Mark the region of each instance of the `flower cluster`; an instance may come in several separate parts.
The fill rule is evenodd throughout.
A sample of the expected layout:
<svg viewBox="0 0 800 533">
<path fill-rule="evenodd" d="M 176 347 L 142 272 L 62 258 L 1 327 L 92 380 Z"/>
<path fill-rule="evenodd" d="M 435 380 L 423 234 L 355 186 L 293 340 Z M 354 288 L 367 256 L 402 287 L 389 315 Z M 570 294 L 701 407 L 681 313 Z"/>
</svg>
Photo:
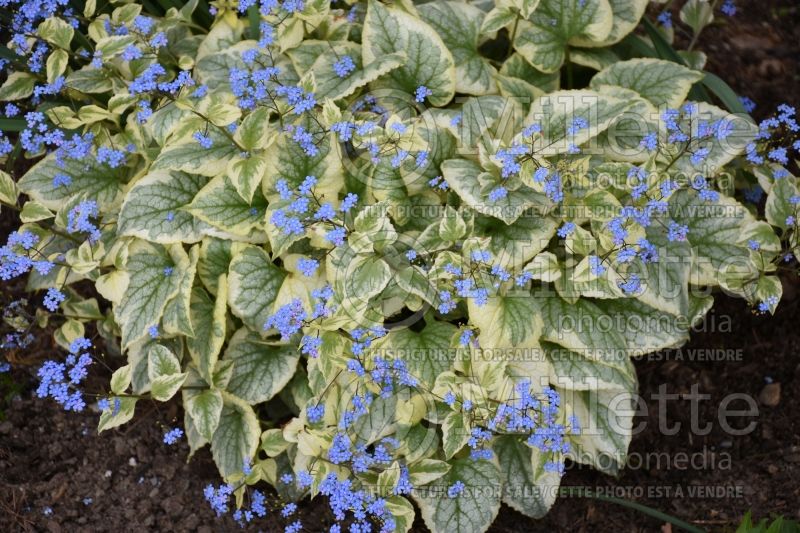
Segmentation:
<svg viewBox="0 0 800 533">
<path fill-rule="evenodd" d="M 37 373 L 40 380 L 36 393 L 39 398 L 50 397 L 63 406 L 65 410 L 79 412 L 83 411 L 86 405 L 83 397 L 83 393 L 78 387 L 88 375 L 88 367 L 92 362 L 92 357 L 87 351 L 91 346 L 91 342 L 87 339 L 81 337 L 72 342 L 69 349 L 69 354 L 64 363 L 51 360 L 46 361 L 40 368 Z"/>
</svg>

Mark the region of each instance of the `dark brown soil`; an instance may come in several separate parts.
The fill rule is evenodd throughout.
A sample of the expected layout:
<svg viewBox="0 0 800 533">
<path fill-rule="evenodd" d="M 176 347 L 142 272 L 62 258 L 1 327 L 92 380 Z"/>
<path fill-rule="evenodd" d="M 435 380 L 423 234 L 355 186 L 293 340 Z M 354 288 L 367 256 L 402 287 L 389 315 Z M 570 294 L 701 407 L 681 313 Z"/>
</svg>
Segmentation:
<svg viewBox="0 0 800 533">
<path fill-rule="evenodd" d="M 758 519 L 779 513 L 800 520 L 800 422 L 795 408 L 800 398 L 800 334 L 796 281 L 786 283 L 785 298 L 775 317 L 754 316 L 743 302 L 720 296 L 705 331 L 698 332 L 684 349 L 650 357 L 636 363 L 642 395 L 647 404 L 646 429 L 632 439 L 632 464 L 616 479 L 576 465 L 569 469 L 563 480 L 563 486 L 582 487 L 642 503 L 709 530 L 731 530 L 750 508 Z M 161 442 L 163 428 L 181 416 L 176 404 L 144 409 L 129 426 L 96 436 L 96 414 L 65 414 L 50 402 L 32 399 L 31 376 L 35 355 L 24 354 L 10 376 L 24 388 L 17 390 L 0 374 L 0 531 L 236 531 L 240 528 L 229 519 L 217 519 L 201 497 L 204 485 L 220 482 L 207 449 L 198 453 L 187 465 L 185 443 L 170 448 Z M 783 101 L 798 105 L 797 81 L 800 74 L 800 8 L 795 0 L 738 0 L 740 14 L 708 29 L 697 47 L 709 55 L 709 68 L 760 105 L 755 114 L 762 119 Z M 545 520 L 533 521 L 504 506 L 491 531 L 656 531 L 665 523 L 619 505 L 582 498 L 561 497 Z M 733 394 L 745 394 L 757 402 L 758 416 L 740 419 L 737 428 L 755 420 L 755 428 L 746 435 L 733 436 L 723 430 L 717 415 L 724 399 Z M 307 531 L 326 531 L 332 519 L 321 499 L 301 504 L 298 514 Z M 706 436 L 690 430 L 692 403 L 686 399 L 669 400 L 661 416 L 655 396 L 658 392 L 709 395 L 696 402 L 698 426 L 713 425 Z M 273 514 L 259 523 L 260 530 L 281 531 L 287 522 Z M 0 234 L 4 237 L 13 222 L 7 211 L 0 214 Z M 2 304 L 19 294 L 14 285 L 2 285 Z M 682 427 L 675 435 L 663 435 L 658 425 L 672 426 L 679 421 Z M 729 404 L 729 409 L 745 409 L 743 400 Z M 421 521 L 414 529 L 424 531 Z"/>
<path fill-rule="evenodd" d="M 758 119 L 773 114 L 777 105 L 784 102 L 796 106 L 800 105 L 800 92 L 797 85 L 800 80 L 800 3 L 793 0 L 737 0 L 738 13 L 732 18 L 718 16 L 716 22 L 703 32 L 696 48 L 706 53 L 708 57 L 707 69 L 724 79 L 739 94 L 750 98 L 758 104 L 754 114 Z M 679 39 L 685 40 L 685 36 L 678 35 Z"/>
</svg>

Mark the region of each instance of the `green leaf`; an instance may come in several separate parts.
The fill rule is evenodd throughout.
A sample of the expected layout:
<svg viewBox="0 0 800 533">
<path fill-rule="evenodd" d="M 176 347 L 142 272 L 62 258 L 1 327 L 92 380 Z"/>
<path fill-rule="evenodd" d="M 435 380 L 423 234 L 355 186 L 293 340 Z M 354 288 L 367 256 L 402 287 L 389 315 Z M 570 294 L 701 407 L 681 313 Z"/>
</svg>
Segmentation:
<svg viewBox="0 0 800 533">
<path fill-rule="evenodd" d="M 47 60 L 46 65 L 47 82 L 52 83 L 63 74 L 68 64 L 69 57 L 66 51 L 58 49 L 52 52 Z"/>
<path fill-rule="evenodd" d="M 640 274 L 642 281 L 643 291 L 637 295 L 638 299 L 649 306 L 678 317 L 685 318 L 689 313 L 689 286 L 692 257 L 691 247 L 685 242 L 670 242 L 667 236 L 667 229 L 660 225 L 652 225 L 646 229 L 646 237 L 661 253 L 665 261 L 645 264 Z"/>
<path fill-rule="evenodd" d="M 485 16 L 481 25 L 480 30 L 482 34 L 491 34 L 505 27 L 511 26 L 517 19 L 518 15 L 510 6 L 502 5 L 495 5 Z"/>
<path fill-rule="evenodd" d="M 691 176 L 702 170 L 705 175 L 710 176 L 722 169 L 744 152 L 747 145 L 754 140 L 758 132 L 758 127 L 749 116 L 735 115 L 715 106 L 701 102 L 697 106 L 697 115 L 690 119 L 681 119 L 680 124 L 685 132 L 690 123 L 696 126 L 696 121 L 701 120 L 708 124 L 722 123 L 728 134 L 723 140 L 716 135 L 712 135 L 705 139 L 692 143 L 692 152 L 702 149 L 709 149 L 708 156 L 696 165 L 692 161 L 692 153 L 686 150 L 672 158 L 663 153 L 658 163 L 672 164 L 672 169 L 682 171 Z"/>
<path fill-rule="evenodd" d="M 772 225 L 785 230 L 788 228 L 786 221 L 789 216 L 797 217 L 797 206 L 791 202 L 792 197 L 798 195 L 798 189 L 796 184 L 793 179 L 776 179 L 767 197 L 765 209 L 765 214 L 767 221 Z"/>
<path fill-rule="evenodd" d="M 588 67 L 595 70 L 600 71 L 620 61 L 619 57 L 611 49 L 605 48 L 570 48 L 570 61 L 575 64 Z"/>
<path fill-rule="evenodd" d="M 186 380 L 188 373 L 180 373 L 178 374 L 164 375 L 156 378 L 151 381 L 151 395 L 154 400 L 165 402 L 172 398 L 180 389 Z"/>
<path fill-rule="evenodd" d="M 486 349 L 511 348 L 528 348 L 538 345 L 538 339 L 542 330 L 542 325 L 538 316 L 540 311 L 537 301 L 533 298 L 526 295 L 512 294 L 491 296 L 485 305 L 480 306 L 475 303 L 474 299 L 470 299 L 468 304 L 470 322 L 480 329 L 480 345 Z"/>
<path fill-rule="evenodd" d="M 203 379 L 209 384 L 213 383 L 212 375 L 225 339 L 227 304 L 227 279 L 223 274 L 218 283 L 218 292 L 214 301 L 203 289 L 198 287 L 193 290 L 190 311 L 192 323 L 195 335 L 187 339 L 187 345 L 193 361 Z"/>
<path fill-rule="evenodd" d="M 223 358 L 233 362 L 233 373 L 226 390 L 251 404 L 257 404 L 269 400 L 285 387 L 294 375 L 299 358 L 299 354 L 295 347 L 267 343 L 257 334 L 241 328 L 232 336 Z"/>
<path fill-rule="evenodd" d="M 230 263 L 233 256 L 237 255 L 242 248 L 246 246 L 244 243 L 235 242 L 212 237 L 207 237 L 201 242 L 200 256 L 197 267 L 197 272 L 203 284 L 212 295 L 217 295 L 217 286 L 220 275 L 228 273 Z"/>
<path fill-rule="evenodd" d="M 632 438 L 633 418 L 636 411 L 635 388 L 626 390 L 572 391 L 561 391 L 563 402 L 571 405 L 573 413 L 580 425 L 580 432 L 569 436 L 571 449 L 567 456 L 580 463 L 588 464 L 605 473 L 616 476 L 624 466 L 628 455 L 628 447 Z"/>
<path fill-rule="evenodd" d="M 452 54 L 455 62 L 456 91 L 460 93 L 481 95 L 497 92 L 493 78 L 497 71 L 481 56 L 479 50 L 481 28 L 485 14 L 477 7 L 461 2 L 437 0 L 437 1 L 420 5 L 419 12 L 421 18 L 437 31 Z"/>
<path fill-rule="evenodd" d="M 347 265 L 346 272 L 337 272 L 337 278 L 344 278 L 343 288 L 345 297 L 356 298 L 362 301 L 367 301 L 382 292 L 389 282 L 392 276 L 390 266 L 378 256 L 356 257 L 353 263 Z"/>
<path fill-rule="evenodd" d="M 20 219 L 23 223 L 31 223 L 49 219 L 54 217 L 54 213 L 53 213 L 43 205 L 35 201 L 29 201 L 25 203 L 19 215 Z"/>
<path fill-rule="evenodd" d="M 580 146 L 604 131 L 635 104 L 631 101 L 619 99 L 604 93 L 588 90 L 576 90 L 574 91 L 560 91 L 545 95 L 535 101 L 531 107 L 526 123 L 540 123 L 542 127 L 542 136 L 535 139 L 534 147 L 539 155 L 555 155 L 568 152 L 571 145 Z M 573 134 L 568 133 L 573 121 L 579 118 L 583 119 L 590 125 Z"/>
<path fill-rule="evenodd" d="M 519 268 L 532 259 L 544 249 L 556 231 L 556 221 L 551 217 L 542 217 L 535 209 L 526 213 L 513 224 L 506 225 L 491 217 L 480 216 L 475 218 L 475 236 L 489 238 L 487 249 L 492 255 L 495 262 L 507 269 Z"/>
<path fill-rule="evenodd" d="M 633 90 L 657 107 L 664 106 L 676 108 L 685 100 L 693 84 L 703 79 L 703 73 L 691 70 L 674 62 L 650 58 L 641 58 L 616 63 L 600 72 L 592 78 L 590 86 L 595 90 L 604 85 L 619 86 Z"/>
<path fill-rule="evenodd" d="M 471 436 L 471 423 L 467 420 L 467 416 L 463 413 L 455 411 L 451 411 L 445 417 L 441 427 L 442 433 L 442 448 L 447 459 L 451 458 L 460 450 L 464 447 Z"/>
<path fill-rule="evenodd" d="M 497 139 L 508 138 L 517 132 L 510 132 L 519 121 L 521 117 L 521 109 L 516 101 L 496 95 L 488 95 L 466 99 L 461 110 L 462 118 L 457 133 L 462 154 L 465 148 L 474 149 L 486 138 L 493 140 Z"/>
<path fill-rule="evenodd" d="M 738 273 L 749 272 L 752 268 L 749 251 L 745 244 L 739 244 L 739 238 L 744 228 L 754 220 L 747 208 L 735 200 L 724 196 L 716 204 L 710 204 L 701 200 L 696 192 L 683 190 L 675 193 L 669 198 L 670 214 L 675 221 L 688 226 L 687 240 L 693 250 L 694 260 L 690 279 L 692 284 L 716 286 L 731 276 L 736 277 Z"/>
<path fill-rule="evenodd" d="M 393 395 L 385 397 L 379 395 L 371 403 L 367 414 L 359 418 L 354 422 L 352 430 L 358 444 L 370 444 L 375 442 L 382 438 L 390 435 L 395 432 L 395 428 L 394 424 L 397 412 L 397 396 Z"/>
<path fill-rule="evenodd" d="M 267 147 L 273 141 L 275 130 L 269 125 L 269 110 L 265 107 L 258 107 L 244 118 L 235 133 L 234 137 L 237 141 L 244 149 L 249 151 L 262 149 Z"/>
<path fill-rule="evenodd" d="M 222 393 L 224 403 L 218 426 L 214 432 L 211 442 L 212 455 L 221 475 L 226 478 L 232 475 L 241 474 L 245 462 L 251 462 L 257 450 L 261 432 L 257 416 L 251 407 L 241 400 L 227 393 Z"/>
<path fill-rule="evenodd" d="M 272 313 L 272 307 L 285 277 L 286 273 L 274 265 L 268 255 L 263 249 L 253 246 L 247 246 L 230 262 L 229 273 L 229 303 L 233 314 L 241 319 L 251 329 L 255 331 L 262 331 L 266 321 Z"/>
<path fill-rule="evenodd" d="M 134 35 L 111 35 L 99 39 L 97 43 L 96 50 L 106 59 L 111 59 L 120 54 L 129 46 L 136 42 Z"/>
<path fill-rule="evenodd" d="M 406 54 L 401 52 L 389 53 L 374 58 L 371 62 L 362 65 L 361 50 L 357 44 L 347 42 L 329 47 L 325 54 L 319 56 L 311 68 L 316 84 L 315 96 L 319 99 L 328 98 L 332 100 L 337 100 L 352 95 L 358 88 L 362 87 L 401 66 L 406 62 Z M 335 71 L 333 65 L 344 56 L 350 56 L 356 67 L 354 71 L 344 77 L 340 77 Z"/>
<path fill-rule="evenodd" d="M 120 326 L 122 338 L 122 348 L 126 349 L 131 344 L 147 335 L 149 327 L 157 325 L 168 302 L 177 294 L 180 284 L 180 272 L 174 272 L 177 266 L 163 247 L 157 247 L 138 241 L 131 246 L 128 261 L 125 269 L 130 279 L 128 287 L 120 303 L 114 309 L 115 319 Z"/>
<path fill-rule="evenodd" d="M 316 156 L 308 156 L 299 145 L 286 135 L 281 135 L 266 153 L 267 168 L 263 184 L 263 194 L 271 202 L 275 202 L 281 199 L 274 186 L 281 179 L 286 180 L 290 190 L 295 190 L 304 180 L 308 176 L 313 176 L 317 178 L 317 184 L 314 189 L 316 196 L 327 201 L 338 197 L 338 193 L 344 185 L 344 179 L 342 173 L 342 161 L 338 143 L 332 143 L 330 137 L 325 137 L 316 145 L 319 152 Z"/>
<path fill-rule="evenodd" d="M 30 74 L 23 72 L 14 72 L 9 74 L 6 80 L 0 88 L 0 101 L 9 101 L 20 100 L 28 97 L 33 94 L 36 78 Z"/>
<path fill-rule="evenodd" d="M 424 522 L 433 533 L 455 532 L 464 533 L 481 533 L 487 530 L 497 515 L 500 507 L 500 498 L 501 488 L 499 467 L 495 461 L 479 460 L 475 461 L 467 457 L 450 462 L 451 468 L 449 472 L 432 484 L 415 489 L 412 495 L 419 506 Z M 447 497 L 447 489 L 457 481 L 461 481 L 465 486 L 463 492 L 454 498 Z"/>
<path fill-rule="evenodd" d="M 365 63 L 369 64 L 382 56 L 395 53 L 403 52 L 409 57 L 405 64 L 389 73 L 382 84 L 413 94 L 419 86 L 425 86 L 433 93 L 427 99 L 432 105 L 443 106 L 451 100 L 455 92 L 455 72 L 453 56 L 435 30 L 421 20 L 399 10 L 387 8 L 375 0 L 370 0 L 362 34 L 362 56 Z"/>
<path fill-rule="evenodd" d="M 214 101 L 209 105 L 205 114 L 209 122 L 219 127 L 224 127 L 238 120 L 241 116 L 241 109 L 236 105 L 222 101 Z"/>
<path fill-rule="evenodd" d="M 386 500 L 386 509 L 390 512 L 396 523 L 397 533 L 407 533 L 411 528 L 416 516 L 416 512 L 413 506 L 406 498 L 399 496 L 389 496 Z"/>
<path fill-rule="evenodd" d="M 98 433 L 117 427 L 130 421 L 133 417 L 136 403 L 139 398 L 131 397 L 118 397 L 120 398 L 111 397 L 109 399 L 111 407 L 103 411 L 100 416 L 98 424 Z M 119 400 L 119 409 L 114 408 L 116 400 Z"/>
<path fill-rule="evenodd" d="M 205 222 L 195 217 L 188 210 L 184 210 L 209 181 L 203 176 L 174 171 L 157 171 L 150 173 L 136 183 L 128 193 L 120 211 L 117 231 L 120 236 L 133 236 L 153 242 L 160 243 L 198 242 L 209 228 Z"/>
<path fill-rule="evenodd" d="M 582 43 L 589 41 L 601 42 L 609 37 L 613 26 L 613 13 L 608 0 L 542 0 L 529 21 L 521 21 L 514 42 L 514 48 L 532 65 L 543 72 L 557 72 L 565 61 L 567 45 Z"/>
<path fill-rule="evenodd" d="M 553 454 L 545 454 L 537 449 L 533 449 L 522 442 L 523 437 L 512 435 L 500 435 L 494 441 L 492 447 L 497 454 L 503 484 L 502 501 L 516 510 L 533 518 L 541 518 L 545 516 L 555 501 L 562 476 L 557 472 L 546 471 L 544 465 L 549 460 L 553 460 Z"/>
<path fill-rule="evenodd" d="M 679 55 L 665 39 L 661 31 L 653 25 L 647 17 L 643 17 L 642 22 L 648 36 L 652 42 L 655 54 L 660 58 L 668 60 L 686 66 L 687 62 Z M 702 86 L 694 86 L 690 93 L 691 100 L 709 102 L 711 98 Z M 647 46 L 643 43 L 639 43 L 639 49 L 642 45 Z"/>
<path fill-rule="evenodd" d="M 260 224 L 266 213 L 266 201 L 260 193 L 253 195 L 250 204 L 240 195 L 227 175 L 222 175 L 213 179 L 201 190 L 197 194 L 186 210 L 203 222 L 234 235 L 247 236 L 254 227 Z"/>
<path fill-rule="evenodd" d="M 612 28 L 609 34 L 605 39 L 599 40 L 584 39 L 580 37 L 573 39 L 571 43 L 579 46 L 594 47 L 608 46 L 616 43 L 620 41 L 637 27 L 648 5 L 648 0 L 609 0 L 613 15 L 613 21 Z"/>
<path fill-rule="evenodd" d="M 256 41 L 246 40 L 237 43 L 220 51 L 215 51 L 206 55 L 197 58 L 197 63 L 195 69 L 195 74 L 199 83 L 208 85 L 211 90 L 216 89 L 221 86 L 227 86 L 229 82 L 229 74 L 231 68 L 246 68 L 242 57 L 242 52 L 258 47 Z"/>
<path fill-rule="evenodd" d="M 49 154 L 29 170 L 18 182 L 18 186 L 21 191 L 52 210 L 58 210 L 69 200 L 78 196 L 96 200 L 101 211 L 111 209 L 116 203 L 122 191 L 122 181 L 126 173 L 125 169 L 112 169 L 97 162 L 93 157 L 86 160 L 65 159 L 61 167 L 57 161 L 55 154 Z M 70 186 L 53 187 L 53 178 L 58 174 L 68 175 L 72 180 Z"/>
<path fill-rule="evenodd" d="M 221 392 L 215 389 L 205 390 L 200 392 L 188 389 L 183 391 L 184 395 L 184 405 L 187 413 L 193 421 L 197 431 L 206 441 L 211 441 L 220 421 L 221 414 L 223 409 L 223 400 Z"/>
<path fill-rule="evenodd" d="M 682 7 L 679 14 L 681 21 L 691 27 L 695 35 L 698 34 L 713 21 L 714 17 L 712 4 L 706 0 L 688 0 Z"/>
<path fill-rule="evenodd" d="M 229 159 L 239 152 L 235 144 L 215 127 L 208 127 L 207 136 L 211 138 L 213 145 L 205 150 L 193 137 L 182 138 L 174 143 L 169 142 L 158 155 L 151 167 L 151 171 L 160 170 L 177 170 L 212 177 L 222 173 L 226 170 Z"/>
<path fill-rule="evenodd" d="M 39 25 L 37 31 L 40 37 L 62 49 L 69 50 L 71 41 L 74 34 L 74 30 L 72 26 L 62 19 L 57 17 L 50 17 Z"/>
<path fill-rule="evenodd" d="M 231 159 L 228 164 L 227 171 L 227 177 L 231 182 L 234 189 L 245 202 L 252 202 L 254 193 L 261 187 L 262 182 L 267 166 L 266 160 L 263 156 L 252 155 L 245 158 L 238 156 Z"/>
<path fill-rule="evenodd" d="M 447 462 L 433 459 L 423 459 L 408 466 L 409 480 L 413 486 L 427 485 L 447 474 L 451 467 Z"/>
<path fill-rule="evenodd" d="M 554 344 L 543 343 L 549 361 L 551 365 L 551 382 L 563 388 L 574 390 L 596 389 L 600 390 L 635 389 L 637 385 L 637 379 L 634 367 L 626 350 L 620 350 L 614 358 L 590 359 L 581 354 Z"/>
<path fill-rule="evenodd" d="M 545 73 L 535 68 L 520 54 L 515 52 L 505 61 L 500 71 L 502 75 L 520 79 L 532 85 L 543 92 L 552 92 L 560 89 L 560 76 L 558 72 L 550 73 Z"/>
<path fill-rule="evenodd" d="M 422 330 L 418 332 L 407 329 L 400 329 L 392 331 L 376 345 L 378 350 L 386 350 L 394 356 L 406 361 L 409 372 L 428 388 L 432 388 L 438 375 L 450 368 L 455 357 L 455 353 L 450 350 L 450 342 L 457 329 L 453 324 L 433 320 L 428 322 Z"/>
<path fill-rule="evenodd" d="M 589 300 L 582 298 L 571 304 L 558 297 L 541 298 L 541 314 L 544 326 L 542 338 L 578 353 L 591 360 L 598 360 L 613 364 L 618 362 L 619 355 L 626 350 L 626 341 L 615 328 L 602 326 L 607 323 L 608 318 L 600 308 Z"/>
<path fill-rule="evenodd" d="M 481 169 L 477 164 L 465 159 L 452 159 L 442 163 L 441 168 L 444 178 L 455 193 L 468 205 L 480 213 L 498 218 L 507 224 L 512 224 L 528 209 L 535 206 L 546 206 L 551 204 L 544 194 L 539 193 L 524 185 L 515 190 L 510 190 L 505 197 L 493 202 L 488 197 L 491 191 L 501 185 L 498 179 Z"/>
<path fill-rule="evenodd" d="M 180 361 L 170 349 L 165 346 L 158 344 L 153 344 L 147 352 L 148 362 L 148 376 L 151 381 L 161 376 L 166 376 L 181 373 Z"/>
<path fill-rule="evenodd" d="M 88 94 L 104 93 L 112 90 L 113 86 L 108 74 L 104 69 L 94 68 L 89 65 L 81 69 L 71 72 L 66 78 L 65 82 L 66 86 L 77 91 Z"/>
<path fill-rule="evenodd" d="M 164 312 L 163 321 L 164 331 L 169 334 L 178 334 L 190 337 L 194 336 L 194 330 L 191 322 L 190 311 L 192 289 L 196 275 L 199 256 L 199 246 L 193 246 L 187 254 L 181 247 L 174 250 L 174 258 L 178 259 L 178 274 L 181 276 L 178 293 L 167 305 Z"/>
</svg>

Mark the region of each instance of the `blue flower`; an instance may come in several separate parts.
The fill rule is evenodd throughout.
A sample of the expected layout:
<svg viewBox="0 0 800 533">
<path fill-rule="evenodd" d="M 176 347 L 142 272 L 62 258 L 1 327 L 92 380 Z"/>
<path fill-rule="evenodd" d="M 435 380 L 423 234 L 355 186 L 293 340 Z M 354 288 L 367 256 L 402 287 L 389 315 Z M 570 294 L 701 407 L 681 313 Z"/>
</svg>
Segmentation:
<svg viewBox="0 0 800 533">
<path fill-rule="evenodd" d="M 337 76 L 341 78 L 346 78 L 357 68 L 353 60 L 349 55 L 345 55 L 333 64 L 333 69 Z"/>
<path fill-rule="evenodd" d="M 576 227 L 575 223 L 571 222 L 566 222 L 558 229 L 557 233 L 559 237 L 564 238 L 570 235 L 575 231 Z"/>
<path fill-rule="evenodd" d="M 334 437 L 332 441 L 331 446 L 328 452 L 328 457 L 333 464 L 340 464 L 350 460 L 352 456 L 351 446 L 351 442 L 349 438 L 345 433 L 339 432 Z"/>
<path fill-rule="evenodd" d="M 297 505 L 294 503 L 287 503 L 283 508 L 280 514 L 284 517 L 288 517 L 295 513 L 297 509 Z"/>
<path fill-rule="evenodd" d="M 460 479 L 447 488 L 447 497 L 453 499 L 462 494 L 465 489 L 465 485 Z"/>
<path fill-rule="evenodd" d="M 204 497 L 207 500 L 218 517 L 228 513 L 228 503 L 233 492 L 234 488 L 231 484 L 220 485 L 219 489 L 210 484 L 204 488 Z"/>
<path fill-rule="evenodd" d="M 416 102 L 421 103 L 425 101 L 425 99 L 433 94 L 431 90 L 425 86 L 422 85 L 417 87 L 414 94 Z"/>
<path fill-rule="evenodd" d="M 64 301 L 66 297 L 63 292 L 55 288 L 49 288 L 43 301 L 43 305 L 51 312 L 55 312 L 58 308 L 60 304 Z"/>
<path fill-rule="evenodd" d="M 123 51 L 121 55 L 122 61 L 132 61 L 138 59 L 142 57 L 142 52 L 139 48 L 134 45 L 128 45 Z"/>
<path fill-rule="evenodd" d="M 340 205 L 340 211 L 345 212 L 345 213 L 351 210 L 355 205 L 358 201 L 358 195 L 354 193 L 348 193 L 343 200 Z"/>
<path fill-rule="evenodd" d="M 168 445 L 172 445 L 174 444 L 183 437 L 183 430 L 177 427 L 176 428 L 172 428 L 165 432 L 163 438 L 163 442 Z"/>
<path fill-rule="evenodd" d="M 667 236 L 668 240 L 672 242 L 679 241 L 684 241 L 686 240 L 689 229 L 687 225 L 681 225 L 674 221 L 670 221 L 668 228 L 668 232 Z"/>
<path fill-rule="evenodd" d="M 503 186 L 499 186 L 490 191 L 488 197 L 489 201 L 494 202 L 498 201 L 508 196 L 508 192 Z"/>
<path fill-rule="evenodd" d="M 160 32 L 154 36 L 150 39 L 149 44 L 152 48 L 158 49 L 167 46 L 168 40 L 166 33 Z"/>
<path fill-rule="evenodd" d="M 593 255 L 588 256 L 590 272 L 594 275 L 599 276 L 604 274 L 607 270 L 599 256 Z"/>
<path fill-rule="evenodd" d="M 344 240 L 346 235 L 346 230 L 342 227 L 338 227 L 331 230 L 326 233 L 325 238 L 328 241 L 337 246 L 344 244 Z"/>
<path fill-rule="evenodd" d="M 283 340 L 287 340 L 301 329 L 304 320 L 308 317 L 303 307 L 302 301 L 296 298 L 289 303 L 282 306 L 276 313 L 269 317 L 264 326 L 264 331 L 273 328 L 278 330 Z"/>
<path fill-rule="evenodd" d="M 145 35 L 149 34 L 151 32 L 154 25 L 154 20 L 148 17 L 137 15 L 132 24 L 134 30 Z"/>
<path fill-rule="evenodd" d="M 726 15 L 730 17 L 734 16 L 736 14 L 737 10 L 736 6 L 733 0 L 725 0 L 721 7 L 721 11 Z"/>
<path fill-rule="evenodd" d="M 776 296 L 770 296 L 758 305 L 758 310 L 763 313 L 769 312 L 773 308 L 778 305 L 780 299 Z"/>
<path fill-rule="evenodd" d="M 319 266 L 319 261 L 313 259 L 303 258 L 298 261 L 298 268 L 304 276 L 308 277 L 312 277 L 316 271 Z"/>
<path fill-rule="evenodd" d="M 97 203 L 93 200 L 85 200 L 68 211 L 67 215 L 67 232 L 74 233 L 84 232 L 89 234 L 89 241 L 94 242 L 100 239 L 100 230 L 92 223 L 90 219 L 98 215 Z"/>
<path fill-rule="evenodd" d="M 100 163 L 104 163 L 113 169 L 125 164 L 126 156 L 123 151 L 104 146 L 98 148 L 96 160 Z"/>
<path fill-rule="evenodd" d="M 657 133 L 649 133 L 643 137 L 641 143 L 640 141 L 640 146 L 644 148 L 649 151 L 655 151 L 658 147 L 658 138 Z"/>
<path fill-rule="evenodd" d="M 205 149 L 210 149 L 213 145 L 213 140 L 208 136 L 199 131 L 198 131 L 193 134 L 193 138 Z"/>
<path fill-rule="evenodd" d="M 573 119 L 571 124 L 567 129 L 567 135 L 573 135 L 584 129 L 588 128 L 588 122 L 585 118 L 581 117 L 577 117 Z"/>
<path fill-rule="evenodd" d="M 307 418 L 310 423 L 314 424 L 319 422 L 323 419 L 325 411 L 325 407 L 322 403 L 317 405 L 308 407 L 306 413 Z"/>
<path fill-rule="evenodd" d="M 456 400 L 456 396 L 455 395 L 452 391 L 448 391 L 444 396 L 443 398 L 443 402 L 449 406 L 452 407 L 454 406 Z"/>
<path fill-rule="evenodd" d="M 636 274 L 631 274 L 627 280 L 619 280 L 617 283 L 618 287 L 626 294 L 635 294 L 639 292 L 641 288 L 641 282 L 640 277 Z"/>
</svg>

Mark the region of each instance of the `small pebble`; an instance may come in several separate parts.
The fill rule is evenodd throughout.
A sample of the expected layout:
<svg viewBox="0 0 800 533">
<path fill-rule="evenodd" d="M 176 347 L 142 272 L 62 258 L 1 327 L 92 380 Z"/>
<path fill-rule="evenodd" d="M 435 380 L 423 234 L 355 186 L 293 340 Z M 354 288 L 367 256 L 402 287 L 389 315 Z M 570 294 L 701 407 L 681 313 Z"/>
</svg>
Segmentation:
<svg viewBox="0 0 800 533">
<path fill-rule="evenodd" d="M 763 405 L 769 407 L 775 407 L 780 404 L 781 388 L 780 383 L 769 383 L 763 388 L 759 394 L 759 402 Z"/>
</svg>

